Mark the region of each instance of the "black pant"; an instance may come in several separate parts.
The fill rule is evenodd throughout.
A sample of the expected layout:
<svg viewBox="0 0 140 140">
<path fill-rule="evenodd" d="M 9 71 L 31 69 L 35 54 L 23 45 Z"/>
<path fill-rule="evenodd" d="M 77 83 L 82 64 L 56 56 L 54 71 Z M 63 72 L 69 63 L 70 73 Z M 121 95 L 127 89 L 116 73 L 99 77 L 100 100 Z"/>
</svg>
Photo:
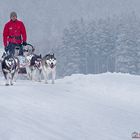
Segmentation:
<svg viewBox="0 0 140 140">
<path fill-rule="evenodd" d="M 15 55 L 15 48 L 18 47 L 19 49 L 19 55 L 23 55 L 23 48 L 22 44 L 19 44 L 9 43 L 7 47 L 9 47 L 7 49 L 10 55 Z"/>
</svg>

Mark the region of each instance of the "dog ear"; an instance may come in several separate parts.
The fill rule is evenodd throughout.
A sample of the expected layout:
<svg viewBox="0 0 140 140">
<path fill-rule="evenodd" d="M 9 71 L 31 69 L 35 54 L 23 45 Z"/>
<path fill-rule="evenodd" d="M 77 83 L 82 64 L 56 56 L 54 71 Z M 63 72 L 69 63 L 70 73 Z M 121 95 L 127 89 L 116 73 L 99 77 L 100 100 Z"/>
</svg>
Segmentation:
<svg viewBox="0 0 140 140">
<path fill-rule="evenodd" d="M 44 56 L 47 58 L 49 58 L 50 54 L 48 54 Z"/>
<path fill-rule="evenodd" d="M 45 57 L 48 57 L 49 54 L 46 54 Z"/>
</svg>

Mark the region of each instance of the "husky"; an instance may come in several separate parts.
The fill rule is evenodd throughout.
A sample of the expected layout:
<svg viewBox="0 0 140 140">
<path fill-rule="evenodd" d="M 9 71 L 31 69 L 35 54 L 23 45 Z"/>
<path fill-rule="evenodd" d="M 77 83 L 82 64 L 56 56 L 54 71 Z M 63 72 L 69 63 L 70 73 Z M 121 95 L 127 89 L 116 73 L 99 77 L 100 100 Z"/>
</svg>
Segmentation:
<svg viewBox="0 0 140 140">
<path fill-rule="evenodd" d="M 15 77 L 18 72 L 19 66 L 19 62 L 18 58 L 14 57 L 16 56 L 9 55 L 5 53 L 4 53 L 1 60 L 1 65 L 2 71 L 4 75 L 6 81 L 5 85 L 8 86 L 9 85 L 13 85 L 13 81 Z"/>
<path fill-rule="evenodd" d="M 49 54 L 45 55 L 42 59 L 42 70 L 46 85 L 48 82 L 48 78 L 49 74 L 51 74 L 52 82 L 53 85 L 55 83 L 56 69 L 56 59 L 54 55 L 55 54 Z"/>
<path fill-rule="evenodd" d="M 29 79 L 32 80 L 38 81 L 41 82 L 41 78 L 42 68 L 42 61 L 41 63 L 42 59 L 42 56 L 40 55 L 33 54 L 27 57 L 26 58 L 28 65 L 26 68 L 27 74 Z"/>
</svg>

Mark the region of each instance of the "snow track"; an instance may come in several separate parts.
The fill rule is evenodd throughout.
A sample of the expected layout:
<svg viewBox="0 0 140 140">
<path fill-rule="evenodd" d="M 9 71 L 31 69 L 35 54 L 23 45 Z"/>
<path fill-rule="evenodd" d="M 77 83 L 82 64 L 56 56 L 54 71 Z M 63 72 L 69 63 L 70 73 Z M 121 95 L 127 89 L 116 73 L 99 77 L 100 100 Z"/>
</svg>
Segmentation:
<svg viewBox="0 0 140 140">
<path fill-rule="evenodd" d="M 35 82 L 24 80 L 18 80 L 14 86 L 4 86 L 2 77 L 0 83 L 0 140 L 91 140 L 95 139 L 106 140 L 126 140 L 131 139 L 131 133 L 135 131 L 139 131 L 140 125 L 139 121 L 140 115 L 140 108 L 139 110 L 140 102 L 140 93 L 139 95 L 140 87 L 140 76 L 133 76 L 126 74 L 114 74 L 106 73 L 108 74 L 92 75 L 83 75 L 79 74 L 70 76 L 63 79 L 56 80 L 56 84 L 47 84 Z"/>
</svg>

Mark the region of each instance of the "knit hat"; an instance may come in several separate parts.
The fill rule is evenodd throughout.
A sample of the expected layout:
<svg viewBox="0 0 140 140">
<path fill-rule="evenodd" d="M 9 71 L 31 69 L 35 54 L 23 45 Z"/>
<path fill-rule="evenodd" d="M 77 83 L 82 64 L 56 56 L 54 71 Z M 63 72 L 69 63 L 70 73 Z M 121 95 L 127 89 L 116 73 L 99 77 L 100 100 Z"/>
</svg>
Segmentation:
<svg viewBox="0 0 140 140">
<path fill-rule="evenodd" d="M 10 19 L 15 16 L 17 17 L 17 13 L 13 11 L 13 12 L 10 13 Z"/>
</svg>

